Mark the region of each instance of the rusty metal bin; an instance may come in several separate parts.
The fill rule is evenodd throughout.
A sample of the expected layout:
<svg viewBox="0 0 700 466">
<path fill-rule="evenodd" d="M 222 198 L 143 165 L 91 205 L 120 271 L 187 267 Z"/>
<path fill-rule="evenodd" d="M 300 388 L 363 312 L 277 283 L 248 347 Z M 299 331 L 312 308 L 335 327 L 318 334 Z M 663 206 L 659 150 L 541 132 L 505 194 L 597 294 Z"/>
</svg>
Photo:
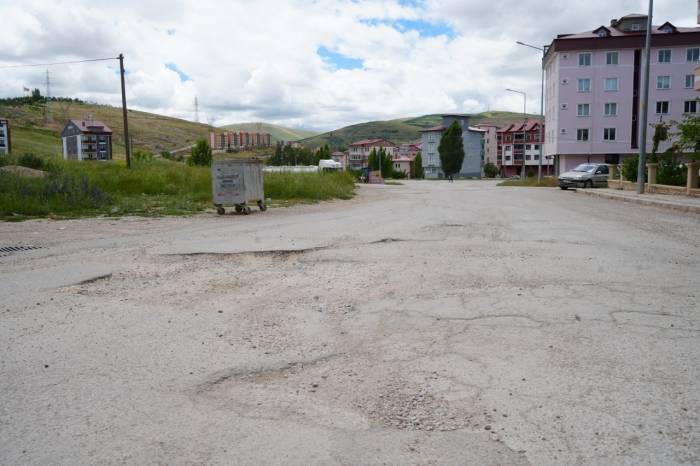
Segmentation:
<svg viewBox="0 0 700 466">
<path fill-rule="evenodd" d="M 265 211 L 262 171 L 262 161 L 255 159 L 213 159 L 212 164 L 212 186 L 213 202 L 218 214 L 222 215 L 226 213 L 225 206 L 233 206 L 236 212 L 246 214 L 252 213 L 248 203 L 256 203 L 261 211 Z"/>
</svg>

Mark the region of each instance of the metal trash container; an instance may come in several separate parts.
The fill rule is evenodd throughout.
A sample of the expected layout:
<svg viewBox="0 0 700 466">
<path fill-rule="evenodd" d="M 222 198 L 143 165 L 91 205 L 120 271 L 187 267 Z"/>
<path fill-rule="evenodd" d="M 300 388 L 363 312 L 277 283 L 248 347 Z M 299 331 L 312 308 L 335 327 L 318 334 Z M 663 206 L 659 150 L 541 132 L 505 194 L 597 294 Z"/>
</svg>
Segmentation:
<svg viewBox="0 0 700 466">
<path fill-rule="evenodd" d="M 236 212 L 247 215 L 252 212 L 247 203 L 256 203 L 261 211 L 265 211 L 262 172 L 262 161 L 255 159 L 213 159 L 212 164 L 212 184 L 213 202 L 220 216 L 226 213 L 224 206 L 234 206 Z"/>
</svg>

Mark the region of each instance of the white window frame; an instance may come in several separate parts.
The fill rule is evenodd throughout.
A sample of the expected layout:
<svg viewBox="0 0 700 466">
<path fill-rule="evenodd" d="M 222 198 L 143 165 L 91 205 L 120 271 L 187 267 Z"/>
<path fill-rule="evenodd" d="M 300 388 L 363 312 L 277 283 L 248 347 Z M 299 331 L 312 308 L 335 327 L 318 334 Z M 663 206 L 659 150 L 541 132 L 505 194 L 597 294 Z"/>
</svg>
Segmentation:
<svg viewBox="0 0 700 466">
<path fill-rule="evenodd" d="M 612 127 L 614 128 L 604 128 L 603 133 L 603 140 L 606 141 L 616 141 L 616 128 Z M 612 138 L 610 137 L 612 134 Z"/>
<path fill-rule="evenodd" d="M 591 92 L 591 79 L 589 78 L 579 78 L 577 82 L 577 91 L 583 93 L 587 93 Z M 587 83 L 587 89 L 582 89 L 582 83 Z"/>
<path fill-rule="evenodd" d="M 605 103 L 604 104 L 604 116 L 610 117 L 613 116 L 617 116 L 617 102 L 607 102 Z M 609 112 L 608 109 L 614 110 L 613 112 Z"/>
<path fill-rule="evenodd" d="M 700 102 L 697 100 L 685 100 L 684 103 L 684 114 L 696 114 L 698 113 L 698 109 L 700 106 Z M 695 109 L 693 110 L 695 111 L 686 110 L 686 109 L 689 105 L 687 104 L 694 104 Z"/>
<path fill-rule="evenodd" d="M 582 142 L 586 142 L 590 140 L 590 132 L 589 128 L 577 128 L 576 139 L 577 141 Z M 585 134 L 585 138 L 583 138 L 584 133 Z"/>
<path fill-rule="evenodd" d="M 689 62 L 696 62 L 700 61 L 700 47 L 691 47 L 686 49 L 686 61 Z M 688 59 L 688 55 L 692 52 L 691 51 L 696 52 L 692 54 L 696 56 L 694 59 Z"/>
<path fill-rule="evenodd" d="M 609 78 L 604 78 L 604 90 L 607 92 L 611 92 L 618 91 L 619 89 L 619 78 L 615 77 L 607 77 Z M 608 81 L 612 82 L 613 79 L 615 84 L 613 88 L 608 88 Z"/>
<path fill-rule="evenodd" d="M 619 52 L 617 51 L 609 51 L 607 52 L 606 53 L 606 65 L 614 66 L 619 64 Z M 614 62 L 613 64 L 609 58 L 614 57 Z"/>
<path fill-rule="evenodd" d="M 687 89 L 693 89 L 694 87 L 694 78 L 695 78 L 694 74 L 687 74 L 686 76 L 685 74 L 684 84 L 684 88 Z"/>
<path fill-rule="evenodd" d="M 670 101 L 656 101 L 656 103 L 655 110 L 657 115 L 665 115 L 670 114 Z M 666 105 L 666 112 L 659 112 L 659 104 L 663 104 L 664 102 Z"/>
<path fill-rule="evenodd" d="M 591 66 L 592 62 L 592 54 L 589 52 L 578 53 L 578 66 L 581 67 L 587 67 Z M 588 63 L 586 64 L 582 64 L 582 62 L 582 58 L 587 56 L 589 58 L 587 59 Z"/>
<path fill-rule="evenodd" d="M 672 61 L 672 50 L 670 49 L 659 49 L 657 53 L 657 63 L 671 63 Z M 668 56 L 668 60 L 662 60 L 662 52 L 665 59 L 666 55 L 666 51 Z"/>
<path fill-rule="evenodd" d="M 588 103 L 580 103 L 582 104 L 577 104 L 577 116 L 580 117 L 589 117 L 590 115 L 590 104 Z M 584 115 L 581 111 L 585 108 L 587 110 Z"/>
<path fill-rule="evenodd" d="M 657 75 L 657 79 L 656 88 L 658 90 L 666 90 L 671 89 L 671 76 L 669 75 Z M 666 84 L 665 88 L 664 84 Z"/>
</svg>

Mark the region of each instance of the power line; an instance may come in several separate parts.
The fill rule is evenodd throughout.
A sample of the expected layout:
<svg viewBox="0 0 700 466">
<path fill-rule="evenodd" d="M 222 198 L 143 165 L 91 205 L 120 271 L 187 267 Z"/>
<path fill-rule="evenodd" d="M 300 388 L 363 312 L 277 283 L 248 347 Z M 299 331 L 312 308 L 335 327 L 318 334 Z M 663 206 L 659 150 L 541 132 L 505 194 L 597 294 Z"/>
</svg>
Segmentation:
<svg viewBox="0 0 700 466">
<path fill-rule="evenodd" d="M 88 62 L 92 62 L 114 60 L 118 60 L 118 57 L 111 57 L 109 58 L 100 58 L 80 60 L 73 61 L 59 62 L 50 63 L 32 64 L 28 64 L 8 65 L 0 66 L 0 69 L 16 68 L 29 67 L 48 66 L 61 65 L 83 63 Z"/>
</svg>

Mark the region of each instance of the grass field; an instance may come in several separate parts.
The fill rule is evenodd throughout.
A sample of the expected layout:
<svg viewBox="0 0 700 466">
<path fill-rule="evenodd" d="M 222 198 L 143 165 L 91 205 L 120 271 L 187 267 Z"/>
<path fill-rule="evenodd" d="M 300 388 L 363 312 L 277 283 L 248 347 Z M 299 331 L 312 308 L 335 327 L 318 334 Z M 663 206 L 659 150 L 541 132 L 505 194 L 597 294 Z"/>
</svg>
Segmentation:
<svg viewBox="0 0 700 466">
<path fill-rule="evenodd" d="M 127 170 L 123 162 L 119 161 L 104 163 L 65 161 L 57 157 L 44 159 L 44 168 L 50 175 L 42 179 L 29 179 L 6 173 L 0 173 L 0 220 L 18 220 L 40 217 L 65 218 L 101 215 L 179 215 L 195 213 L 212 207 L 210 167 L 193 167 L 180 163 L 157 159 L 147 162 L 134 162 L 132 170 Z M 296 202 L 312 202 L 336 198 L 345 199 L 352 197 L 354 190 L 354 179 L 349 173 L 284 174 L 264 174 L 264 186 L 265 196 L 272 199 L 272 205 L 286 205 Z"/>
</svg>

